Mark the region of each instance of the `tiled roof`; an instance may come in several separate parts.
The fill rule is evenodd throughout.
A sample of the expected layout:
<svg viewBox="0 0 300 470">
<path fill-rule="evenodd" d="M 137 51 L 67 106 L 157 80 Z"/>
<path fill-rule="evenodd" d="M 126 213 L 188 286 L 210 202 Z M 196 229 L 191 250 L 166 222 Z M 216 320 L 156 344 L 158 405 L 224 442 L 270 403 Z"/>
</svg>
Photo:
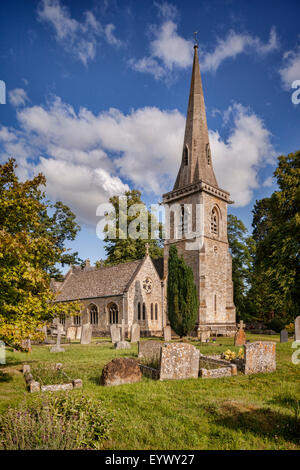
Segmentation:
<svg viewBox="0 0 300 470">
<path fill-rule="evenodd" d="M 152 261 L 161 280 L 162 278 L 163 280 L 164 272 L 164 260 L 163 258 L 159 258 L 157 259 L 152 259 Z"/>
<path fill-rule="evenodd" d="M 131 280 L 142 263 L 143 259 L 135 261 L 112 266 L 102 267 L 98 269 L 73 269 L 67 276 L 55 301 L 67 301 L 100 297 L 111 296 L 123 294 Z"/>
</svg>

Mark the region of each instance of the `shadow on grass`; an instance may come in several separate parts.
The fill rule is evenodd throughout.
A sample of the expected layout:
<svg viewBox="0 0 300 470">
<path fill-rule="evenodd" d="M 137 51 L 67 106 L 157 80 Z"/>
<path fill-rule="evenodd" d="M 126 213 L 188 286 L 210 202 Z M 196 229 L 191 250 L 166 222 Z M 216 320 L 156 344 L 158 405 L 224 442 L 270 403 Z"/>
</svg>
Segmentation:
<svg viewBox="0 0 300 470">
<path fill-rule="evenodd" d="M 298 445 L 300 444 L 300 421 L 291 416 L 286 415 L 268 408 L 250 408 L 241 410 L 239 406 L 230 404 L 223 404 L 219 412 L 219 416 L 214 420 L 215 424 L 234 430 L 239 430 L 252 433 L 261 437 L 268 437 L 269 439 L 276 440 L 280 438 Z"/>
<path fill-rule="evenodd" d="M 8 382 L 12 381 L 12 379 L 11 375 L 5 372 L 1 371 L 0 372 L 0 383 Z"/>
</svg>

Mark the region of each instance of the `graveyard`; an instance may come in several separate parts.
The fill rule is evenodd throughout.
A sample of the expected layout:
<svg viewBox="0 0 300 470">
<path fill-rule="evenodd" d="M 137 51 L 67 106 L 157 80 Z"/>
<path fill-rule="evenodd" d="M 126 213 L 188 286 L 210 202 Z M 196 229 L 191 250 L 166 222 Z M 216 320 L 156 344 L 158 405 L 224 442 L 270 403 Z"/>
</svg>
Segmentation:
<svg viewBox="0 0 300 470">
<path fill-rule="evenodd" d="M 81 344 L 78 339 L 62 345 L 64 350 L 53 353 L 49 345 L 33 345 L 31 353 L 15 352 L 7 347 L 7 364 L 1 368 L 0 383 L 0 410 L 2 414 L 10 407 L 38 394 L 30 394 L 23 373 L 24 364 L 29 366 L 34 376 L 37 370 L 42 377 L 41 368 L 51 369 L 58 365 L 68 377 L 82 381 L 81 387 L 56 394 L 67 393 L 75 397 L 83 396 L 96 400 L 112 417 L 112 427 L 110 435 L 103 445 L 104 449 L 291 449 L 300 449 L 299 394 L 299 367 L 291 362 L 292 340 L 280 342 L 280 335 L 272 335 L 271 340 L 276 346 L 276 370 L 268 373 L 245 374 L 238 370 L 235 375 L 212 378 L 198 377 L 176 380 L 169 376 L 162 380 L 157 380 L 142 374 L 136 382 L 113 386 L 102 386 L 101 377 L 104 367 L 113 360 L 129 358 L 134 364 L 143 362 L 138 356 L 139 351 L 149 350 L 147 343 L 161 343 L 161 348 L 165 344 L 163 339 L 153 338 L 141 338 L 140 344 L 125 341 L 131 349 L 119 349 L 107 338 L 93 337 L 90 344 Z M 215 342 L 202 343 L 195 338 L 173 339 L 166 344 L 167 348 L 173 345 L 175 349 L 195 348 L 197 358 L 217 356 L 229 350 L 238 354 L 240 346 L 234 346 L 234 339 L 229 337 L 217 337 Z M 246 339 L 252 344 L 258 341 L 270 343 L 266 335 L 256 335 L 247 332 Z"/>
</svg>

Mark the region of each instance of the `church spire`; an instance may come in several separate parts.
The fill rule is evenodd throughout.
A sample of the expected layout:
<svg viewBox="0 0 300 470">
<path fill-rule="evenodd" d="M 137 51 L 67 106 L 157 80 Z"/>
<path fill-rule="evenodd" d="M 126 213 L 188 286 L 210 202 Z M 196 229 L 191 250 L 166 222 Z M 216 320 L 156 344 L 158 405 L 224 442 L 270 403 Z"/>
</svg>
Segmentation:
<svg viewBox="0 0 300 470">
<path fill-rule="evenodd" d="M 178 189 L 201 180 L 216 187 L 218 187 L 212 164 L 208 133 L 204 98 L 198 58 L 198 46 L 195 42 L 194 49 L 194 57 L 190 91 L 187 115 L 185 132 L 182 156 L 182 160 L 178 175 L 173 190 Z"/>
</svg>

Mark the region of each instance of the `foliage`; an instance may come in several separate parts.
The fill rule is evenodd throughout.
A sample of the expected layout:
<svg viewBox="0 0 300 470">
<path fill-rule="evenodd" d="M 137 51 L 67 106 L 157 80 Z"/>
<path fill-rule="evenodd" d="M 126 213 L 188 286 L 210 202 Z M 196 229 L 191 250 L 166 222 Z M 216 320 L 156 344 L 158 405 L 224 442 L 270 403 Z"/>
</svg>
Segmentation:
<svg viewBox="0 0 300 470">
<path fill-rule="evenodd" d="M 117 195 L 112 197 L 108 200 L 112 205 L 114 210 L 106 216 L 108 223 L 105 228 L 106 236 L 104 241 L 107 258 L 104 262 L 97 262 L 96 266 L 117 264 L 144 258 L 146 250 L 146 244 L 148 243 L 150 256 L 155 259 L 159 258 L 163 256 L 162 239 L 162 225 L 156 219 L 155 215 L 149 211 L 141 199 L 141 192 L 137 190 L 124 192 L 127 199 L 127 205 L 123 208 L 122 201 Z M 130 224 L 131 227 L 136 226 L 137 238 L 127 235 Z M 157 227 L 156 233 L 158 237 L 156 240 L 151 234 L 151 223 Z M 134 205 L 140 205 L 141 209 L 135 213 L 131 213 Z M 109 229 L 109 225 L 116 227 L 116 233 L 114 237 Z"/>
<path fill-rule="evenodd" d="M 253 258 L 255 250 L 255 246 L 253 238 L 247 235 L 247 230 L 243 222 L 233 215 L 229 213 L 227 222 L 228 240 L 232 258 L 232 277 L 234 288 L 234 303 L 236 307 L 237 320 L 241 319 L 248 320 L 250 316 L 247 301 L 247 295 L 249 287 Z"/>
<path fill-rule="evenodd" d="M 268 324 L 268 328 L 275 331 L 275 332 L 280 333 L 280 331 L 284 329 L 285 324 L 284 321 L 278 318 L 273 318 Z"/>
<path fill-rule="evenodd" d="M 289 323 L 289 324 L 285 326 L 285 330 L 287 330 L 287 332 L 291 334 L 295 332 L 295 324 L 293 323 Z"/>
<path fill-rule="evenodd" d="M 0 450 L 45 450 L 51 449 L 60 450 L 83 449 L 98 449 L 102 447 L 104 440 L 108 438 L 112 419 L 103 409 L 100 402 L 86 397 L 62 393 L 46 395 L 29 400 L 15 408 L 9 408 L 5 414 L 0 415 Z"/>
<path fill-rule="evenodd" d="M 198 301 L 198 296 L 192 269 L 188 266 L 186 264 L 183 257 L 179 258 L 176 246 L 172 245 L 169 250 L 168 269 L 167 302 L 168 304 L 168 317 L 172 328 L 180 337 L 187 336 L 195 327 L 197 319 L 199 302 Z"/>
<path fill-rule="evenodd" d="M 45 196 L 39 187 L 46 184 L 45 178 L 42 174 L 21 183 L 15 173 L 16 167 L 14 159 L 10 159 L 6 164 L 0 166 L 0 313 L 0 337 L 3 341 L 16 347 L 20 347 L 22 339 L 28 338 L 37 339 L 42 335 L 36 330 L 42 327 L 44 323 L 61 313 L 69 314 L 76 313 L 80 307 L 76 304 L 57 305 L 53 303 L 54 296 L 50 288 L 50 274 L 54 272 L 57 262 L 65 260 L 65 254 L 63 244 L 65 239 L 72 239 L 76 235 L 78 228 L 73 215 L 67 207 L 59 203 L 52 206 L 45 200 Z M 52 217 L 47 215 L 47 210 L 54 210 Z"/>
<path fill-rule="evenodd" d="M 70 377 L 61 369 L 57 369 L 55 364 L 46 364 L 41 363 L 31 367 L 31 372 L 34 378 L 34 380 L 38 382 L 43 385 L 50 385 L 57 384 L 70 383 L 76 377 Z"/>
<path fill-rule="evenodd" d="M 300 242 L 300 151 L 287 155 L 278 157 L 278 166 L 274 173 L 279 189 L 269 197 L 256 202 L 253 212 L 253 237 L 256 242 L 256 253 L 252 281 L 251 296 L 256 307 L 264 319 L 269 312 L 275 312 L 276 316 L 290 321 L 296 316 L 300 309 L 300 264 L 299 260 Z"/>
</svg>

